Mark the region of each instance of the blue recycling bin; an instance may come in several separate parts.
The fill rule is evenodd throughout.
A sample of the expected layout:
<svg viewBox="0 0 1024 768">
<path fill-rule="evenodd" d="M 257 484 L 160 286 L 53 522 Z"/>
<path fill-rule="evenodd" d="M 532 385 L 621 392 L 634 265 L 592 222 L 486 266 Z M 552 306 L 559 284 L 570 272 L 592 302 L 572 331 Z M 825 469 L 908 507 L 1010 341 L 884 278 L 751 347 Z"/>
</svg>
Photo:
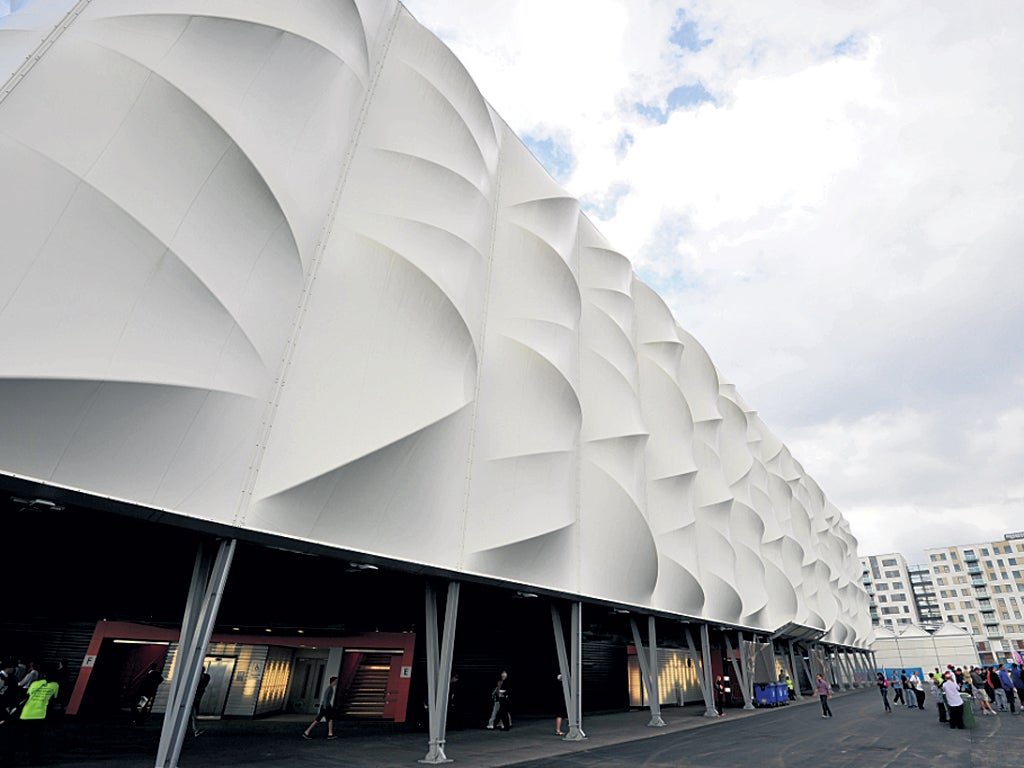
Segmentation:
<svg viewBox="0 0 1024 768">
<path fill-rule="evenodd" d="M 755 705 L 759 707 L 764 707 L 769 706 L 769 695 L 767 691 L 767 686 L 763 684 L 754 684 L 754 691 Z"/>
<path fill-rule="evenodd" d="M 756 705 L 760 707 L 773 707 L 778 705 L 777 694 L 775 684 L 769 683 L 765 684 L 754 684 Z"/>
<path fill-rule="evenodd" d="M 785 705 L 789 703 L 788 688 L 786 683 L 783 682 L 773 683 L 775 690 L 775 695 L 776 705 Z"/>
</svg>

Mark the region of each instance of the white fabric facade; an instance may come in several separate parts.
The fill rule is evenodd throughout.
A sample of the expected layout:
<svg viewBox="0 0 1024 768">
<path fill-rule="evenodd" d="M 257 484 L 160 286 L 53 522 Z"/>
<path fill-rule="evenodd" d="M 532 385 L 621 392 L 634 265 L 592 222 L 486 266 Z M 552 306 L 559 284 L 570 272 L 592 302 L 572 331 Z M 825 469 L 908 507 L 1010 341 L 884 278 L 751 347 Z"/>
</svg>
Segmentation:
<svg viewBox="0 0 1024 768">
<path fill-rule="evenodd" d="M 0 233 L 0 471 L 194 517 L 436 568 L 771 632 L 789 622 L 821 629 L 829 642 L 866 647 L 872 633 L 854 538 L 840 513 L 647 287 L 496 115 L 453 54 L 394 0 L 87 0 L 23 3 L 0 22 L 0 67 L 13 73 L 0 90 Z"/>
</svg>

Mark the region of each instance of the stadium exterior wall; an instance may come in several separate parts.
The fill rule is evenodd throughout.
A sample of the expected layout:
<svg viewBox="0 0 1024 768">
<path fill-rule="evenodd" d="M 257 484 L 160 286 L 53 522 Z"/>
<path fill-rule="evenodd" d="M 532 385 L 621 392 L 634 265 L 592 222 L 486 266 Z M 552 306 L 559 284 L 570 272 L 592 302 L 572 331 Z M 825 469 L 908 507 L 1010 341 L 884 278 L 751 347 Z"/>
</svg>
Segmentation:
<svg viewBox="0 0 1024 768">
<path fill-rule="evenodd" d="M 454 55 L 394 0 L 310 0 L 288 4 L 223 0 L 96 0 L 26 3 L 0 21 L 0 62 L 7 77 L 0 93 L 0 233 L 0 269 L 0 472 L 203 520 L 462 574 L 769 632 L 790 624 L 821 630 L 827 642 L 867 648 L 872 636 L 854 537 L 842 515 L 644 283 L 494 112 Z"/>
</svg>

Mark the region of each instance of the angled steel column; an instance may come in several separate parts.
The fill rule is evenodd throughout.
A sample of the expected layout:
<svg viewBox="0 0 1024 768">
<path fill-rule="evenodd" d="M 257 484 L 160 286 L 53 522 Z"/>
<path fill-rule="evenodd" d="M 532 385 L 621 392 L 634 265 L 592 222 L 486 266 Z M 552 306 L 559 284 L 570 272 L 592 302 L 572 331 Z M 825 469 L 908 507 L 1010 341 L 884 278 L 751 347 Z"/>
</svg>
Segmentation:
<svg viewBox="0 0 1024 768">
<path fill-rule="evenodd" d="M 807 646 L 807 653 L 809 658 L 805 659 L 802 653 L 800 657 L 801 663 L 810 685 L 812 692 L 814 691 L 815 681 L 815 675 L 812 671 L 809 661 L 813 660 L 814 645 L 812 644 Z"/>
<path fill-rule="evenodd" d="M 700 674 L 697 679 L 701 682 L 701 688 L 706 707 L 704 717 L 718 717 L 718 713 L 714 703 L 713 675 L 710 658 L 709 632 L 707 624 L 701 624 L 701 656 L 699 662 L 689 625 L 686 629 L 687 640 L 694 663 L 699 667 Z"/>
<path fill-rule="evenodd" d="M 848 671 L 852 689 L 858 689 L 862 686 L 858 678 L 851 653 L 848 649 L 843 649 L 843 661 Z"/>
<path fill-rule="evenodd" d="M 648 627 L 649 651 L 646 655 L 638 627 L 634 618 L 630 616 L 630 623 L 641 671 L 641 677 L 647 694 L 651 717 L 648 727 L 664 727 L 666 724 L 661 715 L 660 702 L 657 674 L 657 648 L 655 630 L 655 616 L 648 616 Z"/>
<path fill-rule="evenodd" d="M 852 687 L 847 679 L 846 671 L 842 664 L 840 650 L 837 645 L 833 645 L 829 658 L 833 676 L 840 687 L 848 689 Z"/>
<path fill-rule="evenodd" d="M 799 681 L 799 671 L 797 666 L 793 640 L 788 641 L 790 665 L 790 672 L 793 684 L 795 700 L 802 700 L 803 698 Z"/>
<path fill-rule="evenodd" d="M 176 768 L 185 734 L 189 726 L 189 716 L 201 673 L 207 649 L 236 547 L 236 539 L 220 539 L 213 542 L 202 542 L 198 549 L 181 629 L 175 665 L 155 763 L 156 768 Z"/>
<path fill-rule="evenodd" d="M 848 671 L 843 663 L 842 650 L 837 646 L 833 646 L 834 666 L 838 668 L 838 673 L 837 678 L 840 685 L 848 689 L 852 688 L 851 682 L 848 678 Z"/>
<path fill-rule="evenodd" d="M 561 616 L 558 606 L 552 603 L 551 612 L 563 692 L 569 724 L 569 729 L 563 740 L 572 741 L 580 741 L 585 739 L 586 735 L 582 729 L 582 646 L 581 603 L 575 601 L 571 607 L 570 648 L 571 658 L 567 656 Z"/>
<path fill-rule="evenodd" d="M 736 660 L 733 647 L 727 633 L 724 633 L 729 659 L 732 665 L 737 681 L 741 688 L 741 692 L 743 697 L 745 710 L 751 710 L 755 708 L 753 704 L 751 687 L 748 674 L 747 676 L 746 653 L 742 645 L 743 641 L 742 632 L 738 632 L 741 658 L 740 663 Z"/>
<path fill-rule="evenodd" d="M 856 689 L 860 687 L 857 678 L 849 653 L 848 649 L 842 649 L 841 653 L 842 662 L 847 670 L 847 671 L 851 689 Z"/>
<path fill-rule="evenodd" d="M 839 680 L 836 675 L 832 660 L 832 652 L 831 647 L 827 644 L 820 644 L 824 647 L 823 662 L 823 671 L 824 675 L 831 685 L 839 685 Z"/>
<path fill-rule="evenodd" d="M 445 754 L 446 728 L 455 632 L 457 619 L 460 584 L 455 581 L 449 582 L 444 613 L 444 621 L 440 652 L 438 648 L 438 619 L 437 596 L 431 583 L 427 581 L 425 589 L 425 598 L 427 642 L 427 693 L 429 740 L 428 754 L 417 762 L 431 764 L 453 762 Z"/>
</svg>

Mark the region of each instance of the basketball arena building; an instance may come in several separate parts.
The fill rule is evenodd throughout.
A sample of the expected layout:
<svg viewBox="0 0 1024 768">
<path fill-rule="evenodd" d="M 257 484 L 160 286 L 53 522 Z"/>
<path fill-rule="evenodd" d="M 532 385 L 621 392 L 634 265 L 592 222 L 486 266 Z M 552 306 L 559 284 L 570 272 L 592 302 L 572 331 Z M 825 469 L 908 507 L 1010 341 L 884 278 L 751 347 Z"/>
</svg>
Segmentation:
<svg viewBox="0 0 1024 768">
<path fill-rule="evenodd" d="M 586 712 L 647 705 L 657 726 L 663 705 L 713 707 L 711 680 L 723 671 L 733 677 L 738 704 L 750 706 L 753 684 L 790 673 L 805 686 L 822 669 L 842 686 L 866 680 L 871 627 L 854 537 L 842 515 L 670 312 L 488 104 L 459 60 L 396 0 L 42 0 L 16 3 L 0 25 L 0 495 L 20 591 L 0 639 L 0 653 L 69 661 L 68 715 L 99 716 L 121 705 L 133 675 L 155 662 L 166 677 L 155 711 L 166 713 L 156 765 L 175 765 L 200 673 L 208 665 L 217 677 L 204 702 L 210 716 L 261 717 L 284 711 L 313 711 L 326 676 L 340 676 L 339 700 L 351 718 L 427 719 L 426 760 L 442 762 L 453 674 L 463 699 L 485 700 L 499 672 L 507 670 L 521 713 L 565 706 L 572 739 L 583 738 Z"/>
</svg>

